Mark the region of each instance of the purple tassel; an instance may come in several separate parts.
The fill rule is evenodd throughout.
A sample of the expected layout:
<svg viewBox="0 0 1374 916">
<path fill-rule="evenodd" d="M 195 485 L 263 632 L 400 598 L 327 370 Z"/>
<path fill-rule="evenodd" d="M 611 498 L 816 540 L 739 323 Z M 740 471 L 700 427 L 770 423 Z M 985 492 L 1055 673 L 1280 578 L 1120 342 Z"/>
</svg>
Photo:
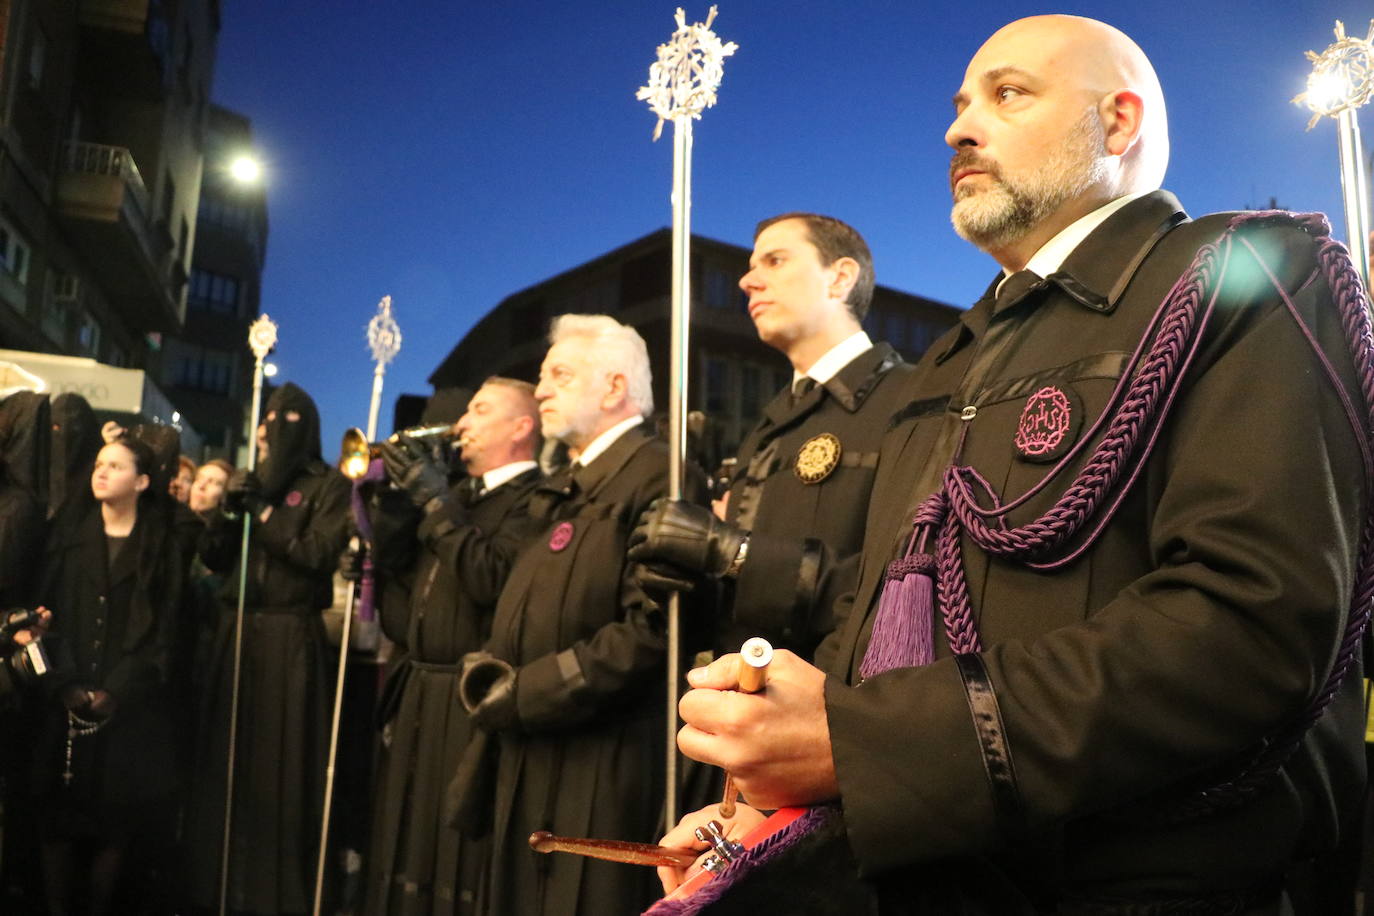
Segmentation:
<svg viewBox="0 0 1374 916">
<path fill-rule="evenodd" d="M 893 561 L 888 567 L 871 636 L 860 670 L 863 679 L 897 668 L 923 666 L 934 660 L 933 621 L 935 559 L 927 554 L 914 554 Z"/>
</svg>

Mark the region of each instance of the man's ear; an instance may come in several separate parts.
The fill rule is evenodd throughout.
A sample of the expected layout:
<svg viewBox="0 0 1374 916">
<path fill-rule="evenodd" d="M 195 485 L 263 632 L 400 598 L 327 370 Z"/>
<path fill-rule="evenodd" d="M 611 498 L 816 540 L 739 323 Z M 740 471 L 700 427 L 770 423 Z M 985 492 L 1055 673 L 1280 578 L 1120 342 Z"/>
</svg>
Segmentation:
<svg viewBox="0 0 1374 916">
<path fill-rule="evenodd" d="M 828 288 L 831 295 L 841 301 L 847 301 L 849 294 L 858 281 L 861 268 L 855 259 L 848 257 L 839 257 L 828 267 L 835 275 Z"/>
<path fill-rule="evenodd" d="M 603 407 L 609 410 L 613 410 L 625 402 L 628 396 L 628 384 L 626 376 L 618 371 L 608 375 L 609 390 L 603 398 Z"/>
<path fill-rule="evenodd" d="M 146 474 L 141 474 L 136 477 L 134 485 L 136 492 L 143 492 L 150 484 L 150 477 Z"/>
<path fill-rule="evenodd" d="M 1145 116 L 1145 106 L 1142 97 L 1131 89 L 1119 89 L 1103 97 L 1099 105 L 1099 114 L 1102 121 L 1107 152 L 1117 157 L 1125 155 L 1138 140 Z"/>
</svg>

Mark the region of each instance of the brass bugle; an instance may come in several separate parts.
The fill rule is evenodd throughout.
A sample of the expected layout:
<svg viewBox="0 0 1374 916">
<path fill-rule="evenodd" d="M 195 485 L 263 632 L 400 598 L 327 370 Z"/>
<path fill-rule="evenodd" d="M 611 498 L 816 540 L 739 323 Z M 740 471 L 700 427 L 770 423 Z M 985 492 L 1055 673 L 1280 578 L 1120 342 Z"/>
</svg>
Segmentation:
<svg viewBox="0 0 1374 916">
<path fill-rule="evenodd" d="M 341 448 L 340 469 L 349 479 L 358 480 L 365 475 L 372 459 L 379 457 L 379 443 L 369 443 L 363 431 L 355 426 L 344 432 Z M 387 441 L 396 442 L 402 435 L 423 441 L 451 434 L 453 423 L 410 427 L 392 434 Z"/>
</svg>

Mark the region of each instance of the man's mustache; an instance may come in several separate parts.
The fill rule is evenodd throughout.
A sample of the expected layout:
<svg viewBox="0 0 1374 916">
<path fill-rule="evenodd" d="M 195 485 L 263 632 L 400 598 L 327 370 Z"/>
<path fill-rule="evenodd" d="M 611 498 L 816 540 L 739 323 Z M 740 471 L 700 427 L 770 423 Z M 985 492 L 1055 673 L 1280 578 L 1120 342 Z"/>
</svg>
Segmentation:
<svg viewBox="0 0 1374 916">
<path fill-rule="evenodd" d="M 954 177 L 957 172 L 968 169 L 974 169 L 985 173 L 994 179 L 1000 180 L 1000 167 L 994 162 L 981 156 L 971 149 L 958 150 L 952 158 L 949 169 L 949 181 L 952 194 L 954 190 Z"/>
</svg>

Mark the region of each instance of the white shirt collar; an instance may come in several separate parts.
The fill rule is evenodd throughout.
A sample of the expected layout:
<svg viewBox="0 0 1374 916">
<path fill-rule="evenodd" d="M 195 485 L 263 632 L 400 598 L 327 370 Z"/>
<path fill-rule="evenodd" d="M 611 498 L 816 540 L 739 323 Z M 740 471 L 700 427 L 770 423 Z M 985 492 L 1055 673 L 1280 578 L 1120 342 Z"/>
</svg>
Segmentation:
<svg viewBox="0 0 1374 916">
<path fill-rule="evenodd" d="M 588 465 L 604 452 L 625 433 L 634 427 L 642 423 L 644 419 L 641 415 L 635 415 L 624 420 L 600 434 L 581 451 L 575 463 L 584 466 Z"/>
<path fill-rule="evenodd" d="M 1025 268 L 1044 278 L 1059 270 L 1065 260 L 1088 235 L 1115 212 L 1127 204 L 1151 192 L 1145 191 L 1119 197 L 1083 216 L 1062 230 L 1042 246 L 1027 262 Z M 1010 270 L 1003 273 L 1010 276 Z"/>
<path fill-rule="evenodd" d="M 860 330 L 834 346 L 823 355 L 804 373 L 794 371 L 793 383 L 803 377 L 810 377 L 819 384 L 824 384 L 856 358 L 872 348 L 873 344 L 865 331 Z"/>
<path fill-rule="evenodd" d="M 486 472 L 482 475 L 484 492 L 488 492 L 506 483 L 530 469 L 537 467 L 537 463 L 531 459 L 513 462 Z"/>
</svg>

